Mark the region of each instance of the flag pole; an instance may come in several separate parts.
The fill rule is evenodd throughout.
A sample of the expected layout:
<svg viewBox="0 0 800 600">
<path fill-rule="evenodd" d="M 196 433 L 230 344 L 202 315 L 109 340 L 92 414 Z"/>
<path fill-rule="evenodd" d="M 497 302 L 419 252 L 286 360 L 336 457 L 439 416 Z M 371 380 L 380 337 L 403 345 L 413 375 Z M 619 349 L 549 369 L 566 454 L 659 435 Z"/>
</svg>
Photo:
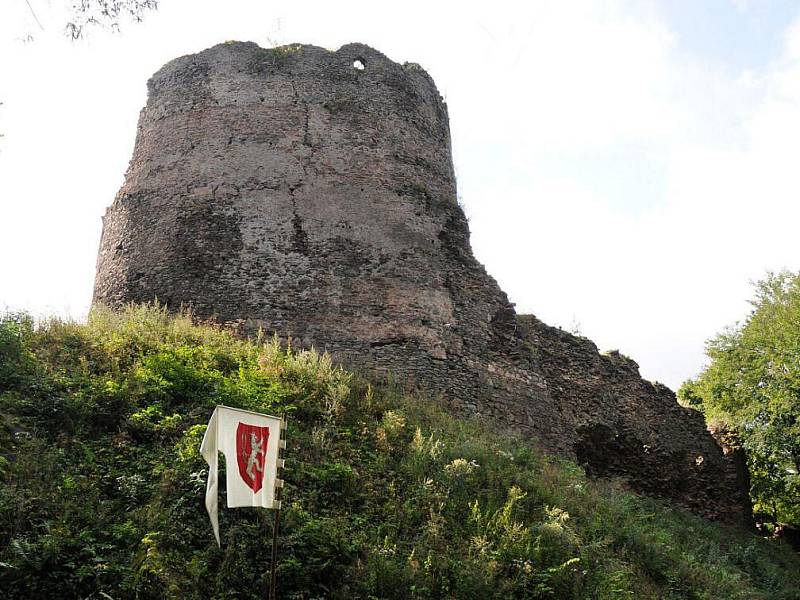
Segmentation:
<svg viewBox="0 0 800 600">
<path fill-rule="evenodd" d="M 280 428 L 281 442 L 278 448 L 278 466 L 276 476 L 276 485 L 274 493 L 274 500 L 273 505 L 275 509 L 272 531 L 272 548 L 270 566 L 270 577 L 268 591 L 268 600 L 275 600 L 276 588 L 276 576 L 277 546 L 279 527 L 279 521 L 281 509 L 281 500 L 283 484 L 283 479 L 277 476 L 282 475 L 283 467 L 283 461 L 281 458 L 281 449 L 285 447 L 285 441 L 286 419 L 285 412 L 281 416 L 281 430 Z M 277 484 L 280 480 L 280 485 Z"/>
<path fill-rule="evenodd" d="M 276 586 L 276 571 L 277 549 L 277 544 L 280 512 L 280 508 L 275 510 L 272 532 L 273 533 L 272 542 L 272 550 L 270 571 L 269 594 L 269 600 L 275 600 Z M 280 489 L 275 492 L 279 502 L 280 496 Z"/>
</svg>

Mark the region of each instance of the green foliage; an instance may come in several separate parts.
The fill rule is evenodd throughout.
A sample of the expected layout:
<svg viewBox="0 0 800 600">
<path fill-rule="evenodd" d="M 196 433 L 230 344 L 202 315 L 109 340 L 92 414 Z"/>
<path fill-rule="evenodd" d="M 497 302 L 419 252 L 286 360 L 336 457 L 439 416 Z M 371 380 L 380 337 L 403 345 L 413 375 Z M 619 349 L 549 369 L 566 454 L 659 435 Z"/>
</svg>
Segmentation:
<svg viewBox="0 0 800 600">
<path fill-rule="evenodd" d="M 696 380 L 685 383 L 679 394 L 685 403 L 700 407 L 710 421 L 719 421 L 733 429 L 747 453 L 752 482 L 751 493 L 756 511 L 771 515 L 773 520 L 800 525 L 800 390 L 800 274 L 784 273 L 770 274 L 756 286 L 753 310 L 745 322 L 727 330 L 708 342 L 707 353 L 711 362 Z"/>
<path fill-rule="evenodd" d="M 332 365 L 328 356 L 282 349 L 277 341 L 247 342 L 156 308 L 132 307 L 120 313 L 97 309 L 85 325 L 53 321 L 36 328 L 26 317 L 8 317 L 0 325 L 0 589 L 6 598 L 260 598 L 266 582 L 271 512 L 250 509 L 220 509 L 222 548 L 216 548 L 204 504 L 206 466 L 198 451 L 212 407 L 220 403 L 273 413 L 289 412 L 286 485 L 279 540 L 278 582 L 281 598 L 800 598 L 793 581 L 800 563 L 789 549 L 741 531 L 725 529 L 621 490 L 611 483 L 589 483 L 576 465 L 543 458 L 522 440 L 495 432 L 482 423 L 454 419 L 434 403 L 391 386 L 376 387 Z"/>
</svg>

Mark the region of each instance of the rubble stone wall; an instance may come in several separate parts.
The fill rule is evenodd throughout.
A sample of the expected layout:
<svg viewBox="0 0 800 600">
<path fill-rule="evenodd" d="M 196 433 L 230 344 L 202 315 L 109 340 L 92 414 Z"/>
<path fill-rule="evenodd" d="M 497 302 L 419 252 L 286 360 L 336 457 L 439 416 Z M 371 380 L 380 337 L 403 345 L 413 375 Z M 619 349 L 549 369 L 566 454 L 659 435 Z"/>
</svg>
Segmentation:
<svg viewBox="0 0 800 600">
<path fill-rule="evenodd" d="M 524 336 L 548 383 L 548 390 L 562 408 L 564 416 L 577 433 L 573 448 L 576 458 L 591 475 L 623 478 L 631 488 L 650 495 L 670 498 L 700 515 L 715 519 L 723 514 L 727 520 L 748 524 L 752 517 L 749 499 L 749 478 L 742 454 L 722 447 L 706 429 L 703 416 L 696 410 L 679 405 L 674 393 L 666 386 L 641 379 L 636 362 L 615 351 L 601 355 L 592 341 L 544 324 L 532 315 L 520 315 L 518 319 Z"/>
</svg>

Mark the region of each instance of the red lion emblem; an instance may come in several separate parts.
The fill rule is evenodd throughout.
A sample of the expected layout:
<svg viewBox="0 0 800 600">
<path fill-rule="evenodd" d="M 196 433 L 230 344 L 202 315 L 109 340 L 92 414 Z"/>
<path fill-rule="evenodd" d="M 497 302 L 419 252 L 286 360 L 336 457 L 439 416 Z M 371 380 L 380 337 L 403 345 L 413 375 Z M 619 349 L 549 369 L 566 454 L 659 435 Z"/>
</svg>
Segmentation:
<svg viewBox="0 0 800 600">
<path fill-rule="evenodd" d="M 256 493 L 262 488 L 264 475 L 267 446 L 269 435 L 269 427 L 250 425 L 239 422 L 237 427 L 236 440 L 236 450 L 239 473 L 244 482 Z"/>
</svg>

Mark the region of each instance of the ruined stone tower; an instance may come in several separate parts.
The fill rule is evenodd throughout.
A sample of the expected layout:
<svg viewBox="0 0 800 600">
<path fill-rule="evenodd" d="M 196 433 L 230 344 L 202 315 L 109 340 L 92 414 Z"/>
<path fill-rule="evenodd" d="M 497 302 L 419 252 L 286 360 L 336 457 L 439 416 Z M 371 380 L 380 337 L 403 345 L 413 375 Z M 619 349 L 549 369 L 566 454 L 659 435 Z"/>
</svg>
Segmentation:
<svg viewBox="0 0 800 600">
<path fill-rule="evenodd" d="M 438 394 L 457 411 L 489 415 L 503 425 L 533 437 L 551 451 L 582 460 L 598 474 L 626 475 L 625 462 L 641 458 L 648 469 L 670 464 L 665 481 L 649 486 L 641 465 L 629 468 L 631 486 L 649 493 L 668 496 L 708 516 L 729 517 L 748 511 L 738 474 L 703 427 L 701 417 L 684 412 L 669 395 L 637 377 L 617 378 L 594 350 L 564 372 L 555 353 L 577 349 L 534 319 L 519 321 L 507 297 L 471 254 L 467 222 L 457 202 L 446 108 L 431 78 L 417 64 L 398 65 L 370 47 L 352 43 L 334 52 L 311 46 L 287 46 L 267 51 L 251 43 L 228 43 L 170 62 L 149 80 L 147 105 L 141 114 L 134 153 L 124 184 L 105 217 L 93 301 L 113 305 L 157 299 L 172 307 L 191 306 L 197 316 L 230 324 L 247 333 L 259 329 L 328 351 L 337 359 L 371 373 L 392 373 Z M 589 388 L 581 383 L 584 375 L 593 382 Z"/>
</svg>

